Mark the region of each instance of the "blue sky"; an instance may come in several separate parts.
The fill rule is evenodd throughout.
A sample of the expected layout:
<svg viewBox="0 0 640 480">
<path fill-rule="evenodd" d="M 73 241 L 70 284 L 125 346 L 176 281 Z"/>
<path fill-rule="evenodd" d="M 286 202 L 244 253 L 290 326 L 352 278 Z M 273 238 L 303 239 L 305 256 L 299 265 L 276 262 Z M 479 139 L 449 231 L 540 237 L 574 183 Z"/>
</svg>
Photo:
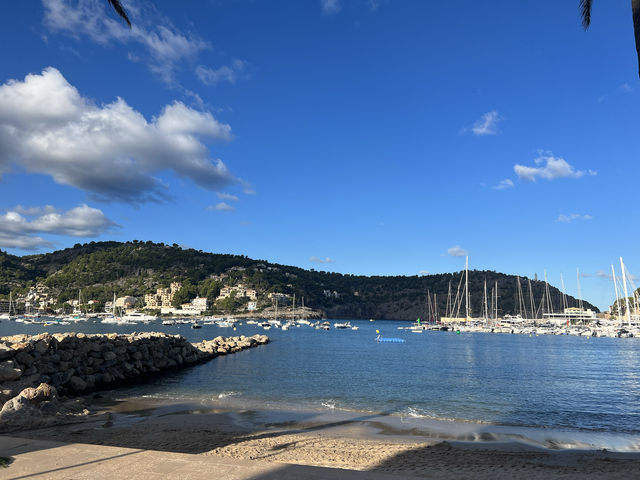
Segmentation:
<svg viewBox="0 0 640 480">
<path fill-rule="evenodd" d="M 370 0 L 124 2 L 134 26 L 130 31 L 103 0 L 45 0 L 6 4 L 0 27 L 0 248 L 16 254 L 49 251 L 92 240 L 152 240 L 304 267 L 358 274 L 414 274 L 459 271 L 468 252 L 471 267 L 541 277 L 546 268 L 551 283 L 559 287 L 562 272 L 568 293 L 577 294 L 576 269 L 580 267 L 583 296 L 603 309 L 613 301 L 610 265 L 623 256 L 632 273 L 640 273 L 637 185 L 640 177 L 638 119 L 640 89 L 629 2 L 595 2 L 590 31 L 583 32 L 576 2 L 539 1 L 441 2 Z"/>
</svg>

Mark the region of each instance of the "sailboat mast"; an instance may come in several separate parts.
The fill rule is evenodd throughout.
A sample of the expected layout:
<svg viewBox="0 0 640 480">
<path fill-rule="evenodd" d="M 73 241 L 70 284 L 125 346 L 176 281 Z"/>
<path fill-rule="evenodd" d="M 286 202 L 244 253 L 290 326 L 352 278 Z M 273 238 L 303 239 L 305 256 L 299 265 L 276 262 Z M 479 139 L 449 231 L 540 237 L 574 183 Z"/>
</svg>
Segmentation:
<svg viewBox="0 0 640 480">
<path fill-rule="evenodd" d="M 577 270 L 577 278 L 578 294 L 580 313 L 581 317 L 582 316 L 583 308 L 583 303 L 581 291 L 580 281 L 580 277 L 579 268 Z"/>
<path fill-rule="evenodd" d="M 464 293 L 464 291 L 461 292 L 462 285 L 465 277 L 463 273 L 461 271 L 461 275 L 459 283 L 457 288 L 456 295 L 454 302 L 455 307 L 456 311 L 455 317 L 457 318 L 460 317 L 460 309 L 462 304 Z M 453 304 L 452 306 L 452 313 L 453 311 Z"/>
<path fill-rule="evenodd" d="M 614 287 L 616 299 L 616 303 L 615 303 L 617 311 L 618 321 L 622 326 L 621 306 L 620 304 L 618 291 L 616 278 L 615 271 L 613 264 L 611 264 L 612 276 Z"/>
<path fill-rule="evenodd" d="M 426 319 L 429 324 L 431 323 L 431 301 L 430 292 L 431 291 L 427 290 L 425 306 L 425 313 Z"/>
<path fill-rule="evenodd" d="M 466 317 L 466 321 L 469 321 L 470 314 L 469 303 L 469 287 L 468 282 L 469 284 L 468 271 L 468 256 L 466 256 L 465 267 L 465 303 Z"/>
<path fill-rule="evenodd" d="M 491 319 L 495 319 L 494 312 L 495 314 L 495 289 L 496 288 L 492 287 L 491 292 Z"/>
<path fill-rule="evenodd" d="M 560 274 L 562 291 L 563 299 L 563 311 L 567 311 L 566 310 L 568 307 L 567 301 L 566 294 L 565 286 L 562 273 Z"/>
<path fill-rule="evenodd" d="M 294 323 L 295 321 L 295 292 L 293 295 L 293 312 L 292 314 L 293 318 Z"/>
<path fill-rule="evenodd" d="M 486 324 L 488 320 L 488 307 L 487 288 L 487 284 L 486 279 L 485 277 L 484 284 L 484 297 L 483 301 L 484 305 L 484 323 Z"/>
<path fill-rule="evenodd" d="M 517 291 L 518 300 L 519 314 L 522 319 L 523 317 L 523 303 L 524 303 L 523 299 L 521 286 L 519 274 L 517 277 L 517 286 L 516 293 Z"/>
<path fill-rule="evenodd" d="M 439 320 L 439 315 L 437 301 L 437 295 L 438 294 L 434 293 L 434 297 L 433 301 L 434 307 L 434 318 L 436 324 Z"/>
<path fill-rule="evenodd" d="M 630 328 L 631 322 L 629 305 L 627 285 L 627 281 L 625 267 L 622 257 L 620 257 L 621 270 L 622 274 L 624 291 L 625 297 L 625 303 L 627 322 L 627 323 Z"/>
<path fill-rule="evenodd" d="M 553 308 L 552 306 L 549 287 L 549 282 L 548 284 L 546 269 L 544 270 L 545 286 L 545 292 L 547 307 L 547 313 L 552 313 Z"/>
<path fill-rule="evenodd" d="M 496 279 L 495 284 L 495 302 L 494 306 L 495 310 L 495 319 L 497 322 L 498 316 L 498 284 Z"/>
<path fill-rule="evenodd" d="M 536 319 L 537 317 L 534 311 L 534 303 L 532 291 L 532 287 L 530 278 L 528 278 L 528 284 L 530 300 L 531 315 L 532 319 Z"/>
</svg>

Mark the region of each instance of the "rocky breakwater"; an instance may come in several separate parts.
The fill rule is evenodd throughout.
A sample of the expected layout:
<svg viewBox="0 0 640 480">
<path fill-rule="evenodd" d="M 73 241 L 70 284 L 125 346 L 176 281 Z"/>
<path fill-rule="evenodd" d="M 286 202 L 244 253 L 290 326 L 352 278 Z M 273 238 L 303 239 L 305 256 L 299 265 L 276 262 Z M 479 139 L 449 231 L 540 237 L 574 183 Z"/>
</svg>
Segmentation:
<svg viewBox="0 0 640 480">
<path fill-rule="evenodd" d="M 124 334 L 88 334 L 78 333 L 42 334 L 33 336 L 21 335 L 0 338 L 0 432 L 26 428 L 33 428 L 68 421 L 88 413 L 80 399 L 73 397 L 79 394 L 145 379 L 150 375 L 181 368 L 219 356 L 268 343 L 268 337 L 263 335 L 232 337 L 221 337 L 192 344 L 179 335 L 151 332 Z"/>
</svg>

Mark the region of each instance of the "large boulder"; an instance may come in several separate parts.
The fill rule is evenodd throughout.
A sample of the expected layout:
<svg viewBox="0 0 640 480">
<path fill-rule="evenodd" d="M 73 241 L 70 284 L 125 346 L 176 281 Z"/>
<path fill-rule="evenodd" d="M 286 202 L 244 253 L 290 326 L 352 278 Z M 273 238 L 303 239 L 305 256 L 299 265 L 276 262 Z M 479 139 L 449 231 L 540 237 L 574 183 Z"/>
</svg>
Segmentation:
<svg viewBox="0 0 640 480">
<path fill-rule="evenodd" d="M 42 382 L 37 388 L 30 387 L 23 390 L 16 396 L 5 403 L 0 412 L 0 431 L 4 432 L 18 430 L 38 428 L 80 420 L 89 413 L 78 400 L 62 403 L 59 399 L 55 387 Z"/>
<path fill-rule="evenodd" d="M 15 352 L 15 350 L 8 345 L 4 343 L 0 343 L 0 360 L 5 360 L 10 358 L 14 356 Z"/>
<path fill-rule="evenodd" d="M 10 381 L 19 379 L 22 375 L 22 369 L 18 368 L 14 361 L 10 360 L 7 360 L 0 362 L 0 382 Z"/>
</svg>

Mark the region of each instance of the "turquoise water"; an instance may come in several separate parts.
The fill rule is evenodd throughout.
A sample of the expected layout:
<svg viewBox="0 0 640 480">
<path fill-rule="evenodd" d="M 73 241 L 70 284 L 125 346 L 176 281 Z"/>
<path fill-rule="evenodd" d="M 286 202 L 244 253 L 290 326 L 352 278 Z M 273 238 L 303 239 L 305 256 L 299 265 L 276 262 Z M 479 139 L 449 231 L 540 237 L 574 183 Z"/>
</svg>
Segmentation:
<svg viewBox="0 0 640 480">
<path fill-rule="evenodd" d="M 284 331 L 273 329 L 267 332 L 254 325 L 242 325 L 235 330 L 210 325 L 194 331 L 188 325 L 174 326 L 151 325 L 121 326 L 86 323 L 44 329 L 51 333 L 64 329 L 89 332 L 152 330 L 179 333 L 193 341 L 218 336 L 266 334 L 273 340 L 269 345 L 226 356 L 119 391 L 124 395 L 142 395 L 162 398 L 222 401 L 253 407 L 369 412 L 396 415 L 406 419 L 445 420 L 460 424 L 468 423 L 521 433 L 522 428 L 568 432 L 576 438 L 612 436 L 640 449 L 640 339 L 597 338 L 562 336 L 531 336 L 475 333 L 427 332 L 418 334 L 396 328 L 406 322 L 375 321 L 352 321 L 360 330 L 317 330 L 304 326 Z M 3 322 L 0 326 L 0 334 L 39 333 L 44 327 Z M 406 343 L 381 344 L 374 341 L 376 328 L 386 336 L 406 338 Z"/>
</svg>

